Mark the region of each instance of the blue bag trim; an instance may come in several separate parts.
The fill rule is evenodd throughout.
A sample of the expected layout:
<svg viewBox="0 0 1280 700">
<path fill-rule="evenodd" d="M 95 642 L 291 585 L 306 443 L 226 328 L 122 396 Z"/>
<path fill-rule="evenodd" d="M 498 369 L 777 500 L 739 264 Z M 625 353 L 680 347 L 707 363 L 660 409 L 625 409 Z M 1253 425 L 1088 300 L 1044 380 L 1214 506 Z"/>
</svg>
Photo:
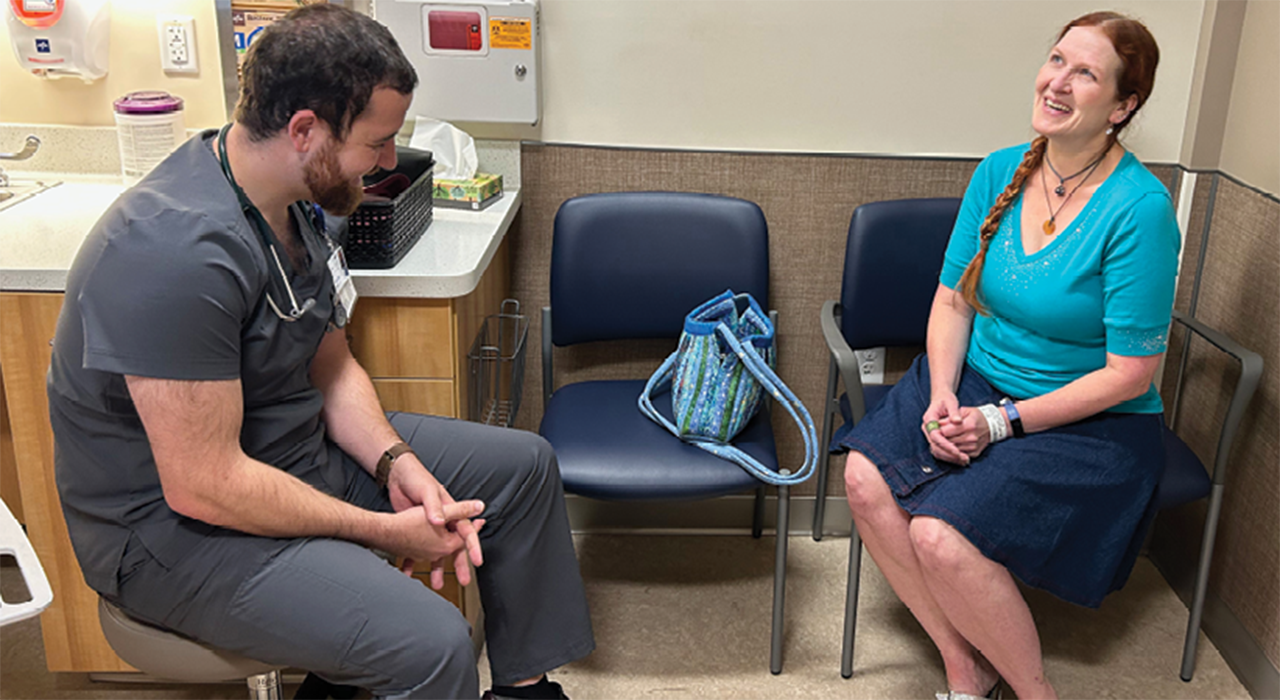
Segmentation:
<svg viewBox="0 0 1280 700">
<path fill-rule="evenodd" d="M 771 366 L 774 360 L 773 343 L 776 329 L 750 294 L 737 295 L 728 290 L 697 307 L 687 315 L 679 348 L 667 358 L 650 378 L 638 400 L 640 411 L 682 440 L 719 457 L 736 463 L 760 480 L 773 485 L 790 486 L 804 482 L 814 473 L 820 453 L 816 428 L 810 415 L 802 403 L 776 374 Z M 674 370 L 689 347 L 688 338 L 713 335 L 730 351 L 771 397 L 785 408 L 801 431 L 805 447 L 805 461 L 795 473 L 784 475 L 770 469 L 731 443 L 683 431 L 658 412 L 652 405 L 652 395 L 672 384 Z M 709 392 L 699 385 L 696 398 L 699 403 L 705 402 Z M 740 315 L 737 310 L 739 302 L 745 302 L 746 308 Z M 736 320 L 738 334 L 727 320 Z M 749 412 L 753 415 L 759 406 L 756 401 Z M 743 426 L 750 418 L 749 414 L 742 422 Z M 741 333 L 747 342 L 739 339 Z"/>
</svg>

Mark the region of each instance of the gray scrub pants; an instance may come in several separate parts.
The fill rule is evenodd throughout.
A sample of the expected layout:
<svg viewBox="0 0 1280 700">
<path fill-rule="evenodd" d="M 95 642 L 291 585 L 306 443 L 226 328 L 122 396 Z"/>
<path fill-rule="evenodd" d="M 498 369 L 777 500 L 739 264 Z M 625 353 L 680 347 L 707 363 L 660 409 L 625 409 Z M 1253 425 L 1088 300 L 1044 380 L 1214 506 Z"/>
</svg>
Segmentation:
<svg viewBox="0 0 1280 700">
<path fill-rule="evenodd" d="M 188 555 L 168 569 L 152 558 L 136 537 L 130 538 L 121 567 L 118 603 L 132 614 L 212 645 L 264 661 L 312 671 L 331 682 L 366 687 L 382 698 L 477 698 L 480 692 L 469 627 L 455 606 L 359 544 L 327 538 L 273 539 L 218 528 Z M 494 684 L 508 684 L 537 675 L 591 653 L 594 643 L 584 591 L 568 527 L 559 472 L 550 445 L 532 433 L 412 414 L 389 414 L 393 424 L 433 474 L 457 500 L 480 498 L 486 503 L 481 540 L 486 563 L 476 570 Z M 391 511 L 388 496 L 365 471 L 334 447 L 331 460 L 340 460 L 342 476 L 330 468 L 330 481 L 346 478 L 338 497 L 369 510 Z"/>
</svg>

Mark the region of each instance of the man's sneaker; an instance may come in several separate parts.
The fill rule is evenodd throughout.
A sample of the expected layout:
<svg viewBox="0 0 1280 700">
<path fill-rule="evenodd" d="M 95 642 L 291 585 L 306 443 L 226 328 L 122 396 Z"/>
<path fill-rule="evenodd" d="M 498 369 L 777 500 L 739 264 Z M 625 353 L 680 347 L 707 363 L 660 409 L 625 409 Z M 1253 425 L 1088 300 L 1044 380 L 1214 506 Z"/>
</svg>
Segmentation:
<svg viewBox="0 0 1280 700">
<path fill-rule="evenodd" d="M 564 690 L 559 683 L 552 681 L 547 681 L 547 685 L 543 686 L 538 690 L 544 690 L 546 694 L 539 694 L 537 699 L 541 700 L 544 696 L 549 700 L 568 700 L 568 695 L 564 695 Z M 499 695 L 491 690 L 486 690 L 479 700 L 521 700 L 516 697 L 510 697 L 506 695 Z"/>
</svg>

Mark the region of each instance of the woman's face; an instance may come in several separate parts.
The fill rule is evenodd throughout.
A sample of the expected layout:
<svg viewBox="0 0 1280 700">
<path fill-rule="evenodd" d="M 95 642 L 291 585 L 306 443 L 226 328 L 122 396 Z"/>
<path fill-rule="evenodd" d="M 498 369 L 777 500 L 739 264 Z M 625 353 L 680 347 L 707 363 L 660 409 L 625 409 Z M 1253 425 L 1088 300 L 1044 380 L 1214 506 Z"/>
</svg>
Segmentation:
<svg viewBox="0 0 1280 700">
<path fill-rule="evenodd" d="M 1072 27 L 1053 48 L 1037 76 L 1032 126 L 1039 134 L 1065 142 L 1075 141 L 1083 143 L 1095 139 L 1109 127 L 1122 121 L 1136 104 L 1136 97 L 1130 96 L 1122 101 L 1117 98 L 1117 78 L 1123 66 L 1108 37 L 1098 27 Z"/>
</svg>

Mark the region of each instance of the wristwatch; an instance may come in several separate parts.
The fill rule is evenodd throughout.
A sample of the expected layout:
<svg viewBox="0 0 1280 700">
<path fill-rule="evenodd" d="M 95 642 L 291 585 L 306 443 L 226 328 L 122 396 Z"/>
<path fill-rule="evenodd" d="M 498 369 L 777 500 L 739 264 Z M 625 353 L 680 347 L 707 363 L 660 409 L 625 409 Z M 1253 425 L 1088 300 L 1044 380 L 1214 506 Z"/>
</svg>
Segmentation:
<svg viewBox="0 0 1280 700">
<path fill-rule="evenodd" d="M 406 453 L 411 453 L 415 454 L 409 445 L 401 441 L 393 444 L 381 455 L 377 464 L 375 472 L 375 478 L 377 483 L 380 488 L 385 488 L 387 484 L 389 476 L 393 463 L 397 458 Z"/>
<path fill-rule="evenodd" d="M 1000 405 L 1004 407 L 1010 423 L 1014 438 L 1020 438 L 1025 437 L 1025 433 L 1020 415 L 1012 399 L 1005 397 L 1000 401 Z"/>
</svg>

